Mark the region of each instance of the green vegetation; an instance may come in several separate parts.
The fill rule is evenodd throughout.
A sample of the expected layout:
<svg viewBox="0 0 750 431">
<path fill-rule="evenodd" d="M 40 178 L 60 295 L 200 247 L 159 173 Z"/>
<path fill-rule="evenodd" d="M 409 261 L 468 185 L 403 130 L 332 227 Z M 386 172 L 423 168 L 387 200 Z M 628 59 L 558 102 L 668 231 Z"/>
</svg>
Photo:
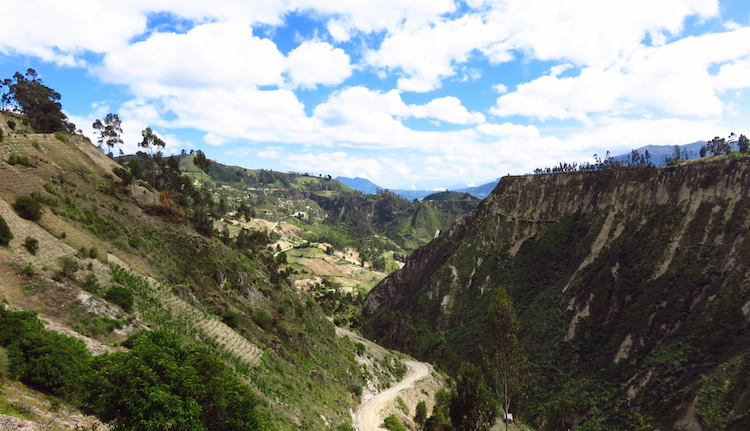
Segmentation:
<svg viewBox="0 0 750 431">
<path fill-rule="evenodd" d="M 415 407 L 415 414 L 413 419 L 414 421 L 420 429 L 424 429 L 428 417 L 427 412 L 426 403 L 421 399 Z"/>
<path fill-rule="evenodd" d="M 41 204 L 31 196 L 24 195 L 22 196 L 18 196 L 13 207 L 20 217 L 33 221 L 37 221 L 42 218 Z"/>
<path fill-rule="evenodd" d="M 11 165 L 20 165 L 28 167 L 36 167 L 36 162 L 32 160 L 29 156 L 25 155 L 20 155 L 16 153 L 11 153 L 8 157 L 7 163 Z"/>
<path fill-rule="evenodd" d="M 14 236 L 11 231 L 4 218 L 0 215 L 0 246 L 7 246 Z"/>
<path fill-rule="evenodd" d="M 27 236 L 24 241 L 23 245 L 31 255 L 36 255 L 37 252 L 39 248 L 39 241 L 35 238 Z"/>
<path fill-rule="evenodd" d="M 131 311 L 134 303 L 134 297 L 133 292 L 129 289 L 123 286 L 116 285 L 109 288 L 104 294 L 104 298 L 109 301 L 120 306 L 124 311 L 129 312 Z"/>
<path fill-rule="evenodd" d="M 221 430 L 251 429 L 256 430 L 271 429 L 264 406 L 257 396 L 245 389 L 239 379 L 230 372 L 222 362 L 205 349 L 192 346 L 185 347 L 175 335 L 159 332 L 146 332 L 130 338 L 126 344 L 129 349 L 128 353 L 115 353 L 98 357 L 93 360 L 92 367 L 93 372 L 87 378 L 88 389 L 85 399 L 90 411 L 106 421 L 111 421 L 126 429 L 139 430 L 162 429 Z"/>
<path fill-rule="evenodd" d="M 75 132 L 75 125 L 71 123 L 62 111 L 62 106 L 59 102 L 61 95 L 44 84 L 34 69 L 29 68 L 23 76 L 19 71 L 15 73 L 11 79 L 4 79 L 0 88 L 5 87 L 5 92 L 1 95 L 2 103 L 5 107 L 12 106 L 25 115 L 31 127 L 40 132 L 49 133 L 64 130 Z"/>
<path fill-rule="evenodd" d="M 744 428 L 747 405 L 748 380 L 739 376 L 747 358 L 746 311 L 750 289 L 748 281 L 750 243 L 743 221 L 750 215 L 750 201 L 730 191 L 749 182 L 750 160 L 743 157 L 695 163 L 670 169 L 642 168 L 615 169 L 508 181 L 485 202 L 470 224 L 454 227 L 451 243 L 440 237 L 418 252 L 401 272 L 390 276 L 370 293 L 364 306 L 379 304 L 363 317 L 363 334 L 385 345 L 437 363 L 455 375 L 461 374 L 462 362 L 473 362 L 495 399 L 505 401 L 505 409 L 518 418 L 545 429 L 671 429 L 689 403 L 698 395 L 698 416 L 713 429 Z M 710 188 L 711 192 L 688 205 L 676 198 L 683 186 L 693 192 Z M 659 201 L 653 197 L 657 191 L 670 199 Z M 607 207 L 600 202 L 617 202 L 617 206 Z"/>
<path fill-rule="evenodd" d="M 45 329 L 34 313 L 10 311 L 2 307 L 0 311 L 0 345 L 8 351 L 10 375 L 33 387 L 71 403 L 83 403 L 86 411 L 125 430 L 177 429 L 208 430 L 272 429 L 267 410 L 268 406 L 244 386 L 240 379 L 217 357 L 208 349 L 185 343 L 184 339 L 170 333 L 154 331 L 137 334 L 124 343 L 128 351 L 102 355 L 93 359 L 81 341 Z"/>
<path fill-rule="evenodd" d="M 392 431 L 407 431 L 407 429 L 399 419 L 396 415 L 390 415 L 384 419 L 384 425 L 387 430 Z"/>
</svg>

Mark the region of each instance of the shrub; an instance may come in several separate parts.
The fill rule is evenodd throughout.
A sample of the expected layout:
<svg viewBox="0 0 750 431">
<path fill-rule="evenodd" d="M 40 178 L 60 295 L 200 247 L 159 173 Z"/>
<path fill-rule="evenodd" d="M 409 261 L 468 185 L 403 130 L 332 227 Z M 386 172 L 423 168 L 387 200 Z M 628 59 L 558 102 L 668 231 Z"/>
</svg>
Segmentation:
<svg viewBox="0 0 750 431">
<path fill-rule="evenodd" d="M 2 216 L 0 216 L 0 246 L 7 246 L 13 237 L 9 227 L 6 222 Z"/>
<path fill-rule="evenodd" d="M 20 155 L 15 153 L 11 153 L 8 158 L 7 163 L 11 165 L 22 165 L 28 167 L 35 167 L 36 163 L 30 159 L 27 155 Z"/>
<path fill-rule="evenodd" d="M 59 273 L 61 276 L 69 279 L 75 282 L 75 273 L 81 269 L 80 265 L 75 259 L 66 256 L 59 259 L 60 265 L 61 267 Z"/>
<path fill-rule="evenodd" d="M 221 319 L 223 323 L 232 328 L 237 328 L 239 325 L 240 321 L 239 317 L 241 316 L 238 313 L 234 312 L 226 312 L 221 315 Z"/>
<path fill-rule="evenodd" d="M 19 216 L 25 219 L 33 221 L 37 221 L 41 218 L 42 214 L 41 209 L 41 204 L 30 196 L 25 195 L 17 197 L 14 207 Z"/>
<path fill-rule="evenodd" d="M 0 307 L 0 345 L 7 347 L 11 375 L 30 385 L 53 395 L 63 397 L 68 400 L 73 400 L 81 388 L 81 376 L 87 374 L 90 356 L 82 341 L 51 331 L 45 330 L 43 325 L 36 317 L 35 313 L 26 311 L 16 312 Z"/>
<path fill-rule="evenodd" d="M 134 302 L 134 296 L 131 290 L 125 287 L 119 285 L 115 285 L 108 289 L 104 296 L 105 299 L 115 304 L 120 306 L 124 311 L 131 312 Z"/>
<path fill-rule="evenodd" d="M 98 282 L 96 275 L 90 272 L 86 277 L 84 281 L 82 282 L 81 287 L 85 290 L 94 293 L 98 293 L 101 287 Z"/>
<path fill-rule="evenodd" d="M 19 272 L 19 274 L 25 276 L 29 278 L 32 278 L 36 273 L 33 267 L 29 264 L 28 264 L 22 268 Z"/>
<path fill-rule="evenodd" d="M 384 419 L 384 425 L 387 430 L 392 431 L 407 431 L 406 427 L 400 421 L 397 416 L 392 414 Z"/>
<path fill-rule="evenodd" d="M 82 341 L 51 331 L 43 330 L 29 333 L 9 346 L 8 351 L 11 364 L 11 373 L 25 383 L 43 390 L 53 395 L 70 399 L 81 390 L 81 376 L 86 373 L 91 358 Z"/>
<path fill-rule="evenodd" d="M 36 255 L 37 252 L 39 247 L 39 241 L 35 238 L 27 236 L 24 241 L 23 245 L 31 255 Z"/>
<path fill-rule="evenodd" d="M 273 319 L 266 310 L 257 310 L 254 314 L 253 319 L 257 325 L 264 329 L 268 329 L 273 323 Z"/>
<path fill-rule="evenodd" d="M 219 358 L 206 349 L 194 346 L 183 347 L 179 339 L 174 335 L 158 331 L 151 331 L 131 337 L 125 344 L 129 351 L 102 355 L 95 358 L 91 373 L 85 376 L 88 389 L 84 400 L 89 411 L 105 421 L 112 421 L 118 429 L 156 429 L 223 430 L 270 430 L 263 402 L 239 380 L 224 364 Z"/>
<path fill-rule="evenodd" d="M 0 127 L 0 142 L 4 141 L 3 140 L 3 136 L 4 137 L 2 129 Z"/>
<path fill-rule="evenodd" d="M 8 127 L 13 131 L 15 131 L 16 127 L 16 122 L 13 120 L 8 120 L 7 123 Z"/>
</svg>

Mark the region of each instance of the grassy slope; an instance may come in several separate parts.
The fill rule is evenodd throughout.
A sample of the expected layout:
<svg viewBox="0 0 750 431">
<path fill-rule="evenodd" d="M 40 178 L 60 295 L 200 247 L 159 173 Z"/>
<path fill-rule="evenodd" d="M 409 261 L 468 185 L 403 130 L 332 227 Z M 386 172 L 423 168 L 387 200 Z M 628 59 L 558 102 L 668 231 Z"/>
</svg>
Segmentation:
<svg viewBox="0 0 750 431">
<path fill-rule="evenodd" d="M 235 331 L 263 351 L 259 365 L 245 364 L 228 348 L 222 347 L 220 337 L 198 332 L 185 335 L 200 337 L 231 363 L 270 404 L 278 429 L 325 429 L 350 420 L 348 410 L 359 400 L 354 391 L 359 373 L 350 342 L 338 338 L 316 304 L 285 284 L 271 282 L 270 271 L 276 270 L 269 253 L 258 255 L 240 253 L 214 239 L 203 237 L 170 216 L 159 216 L 135 200 L 151 193 L 142 188 L 122 189 L 110 173 L 115 164 L 102 155 L 99 150 L 77 137 L 27 134 L 11 134 L 3 117 L 1 125 L 6 135 L 0 150 L 0 211 L 16 236 L 8 248 L 2 250 L 2 295 L 13 307 L 37 310 L 46 318 L 64 327 L 77 328 L 92 338 L 108 344 L 120 342 L 128 335 L 111 331 L 112 327 L 129 323 L 124 329 L 141 325 L 176 330 L 179 322 L 153 313 L 149 300 L 162 299 L 170 310 L 166 317 L 184 315 L 182 307 L 188 303 L 201 319 L 218 322 L 218 315 L 232 311 L 239 316 Z M 88 288 L 100 293 L 113 283 L 107 257 L 131 269 L 138 279 L 153 280 L 149 291 L 137 298 L 136 313 L 127 313 L 103 301 L 102 310 L 82 305 L 79 297 L 84 280 L 96 280 Z M 10 206 L 17 196 L 33 193 L 47 202 L 42 219 L 35 224 L 16 217 Z M 77 284 L 65 278 L 57 283 L 50 279 L 60 267 L 59 257 L 75 258 L 84 269 L 76 273 Z M 35 166 L 8 165 L 5 161 L 13 152 L 28 156 L 35 161 Z M 40 240 L 40 253 L 32 257 L 21 245 L 27 235 Z M 97 259 L 73 257 L 83 247 L 96 250 Z M 19 269 L 29 265 L 36 273 L 31 278 L 17 274 Z"/>
</svg>

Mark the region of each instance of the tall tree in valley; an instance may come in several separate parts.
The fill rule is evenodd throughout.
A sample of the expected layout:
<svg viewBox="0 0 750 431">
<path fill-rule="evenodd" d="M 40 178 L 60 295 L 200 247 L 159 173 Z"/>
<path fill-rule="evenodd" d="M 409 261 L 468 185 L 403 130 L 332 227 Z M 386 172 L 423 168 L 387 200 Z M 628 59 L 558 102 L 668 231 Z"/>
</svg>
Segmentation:
<svg viewBox="0 0 750 431">
<path fill-rule="evenodd" d="M 454 390 L 450 395 L 449 408 L 449 415 L 452 423 L 457 431 L 487 431 L 494 423 L 497 413 L 497 406 L 496 401 L 482 374 L 476 366 L 470 363 L 461 363 Z"/>
<path fill-rule="evenodd" d="M 491 301 L 489 309 L 489 355 L 491 375 L 490 383 L 497 395 L 501 400 L 504 414 L 510 413 L 513 399 L 522 392 L 526 371 L 526 360 L 518 340 L 519 324 L 513 306 L 511 298 L 503 287 L 498 287 Z"/>
</svg>

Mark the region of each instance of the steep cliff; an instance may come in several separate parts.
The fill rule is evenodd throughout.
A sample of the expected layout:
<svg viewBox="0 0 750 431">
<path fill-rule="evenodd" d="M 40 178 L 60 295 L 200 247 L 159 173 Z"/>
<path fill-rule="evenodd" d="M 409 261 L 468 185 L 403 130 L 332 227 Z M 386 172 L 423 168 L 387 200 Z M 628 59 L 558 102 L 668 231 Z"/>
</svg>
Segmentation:
<svg viewBox="0 0 750 431">
<path fill-rule="evenodd" d="M 750 353 L 750 234 L 750 158 L 735 158 L 690 164 L 675 168 L 637 168 L 504 178 L 473 216 L 457 223 L 441 237 L 415 252 L 403 269 L 387 278 L 369 294 L 364 308 L 365 332 L 381 343 L 451 367 L 461 360 L 477 361 L 481 355 L 491 293 L 500 285 L 510 293 L 521 325 L 521 341 L 532 366 L 521 414 L 543 429 L 642 429 L 643 424 L 680 429 L 750 429 Z"/>
</svg>

